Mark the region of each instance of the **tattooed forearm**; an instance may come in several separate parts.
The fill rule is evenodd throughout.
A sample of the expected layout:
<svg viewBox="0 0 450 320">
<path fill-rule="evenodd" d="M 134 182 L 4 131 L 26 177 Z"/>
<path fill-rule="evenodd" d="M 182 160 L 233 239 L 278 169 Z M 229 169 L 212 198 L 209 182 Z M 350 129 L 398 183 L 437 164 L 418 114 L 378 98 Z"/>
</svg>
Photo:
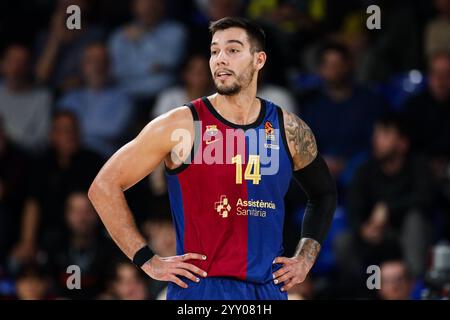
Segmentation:
<svg viewBox="0 0 450 320">
<path fill-rule="evenodd" d="M 296 170 L 300 169 L 306 166 L 313 161 L 317 154 L 317 147 L 315 139 L 313 134 L 311 130 L 306 123 L 296 116 L 294 114 L 286 112 L 284 117 L 285 121 L 285 127 L 287 140 L 291 150 L 292 150 L 295 169 Z"/>
<path fill-rule="evenodd" d="M 316 240 L 309 238 L 302 238 L 299 243 L 296 252 L 295 256 L 297 257 L 301 257 L 306 263 L 312 267 L 318 255 L 321 248 L 321 246 Z"/>
</svg>

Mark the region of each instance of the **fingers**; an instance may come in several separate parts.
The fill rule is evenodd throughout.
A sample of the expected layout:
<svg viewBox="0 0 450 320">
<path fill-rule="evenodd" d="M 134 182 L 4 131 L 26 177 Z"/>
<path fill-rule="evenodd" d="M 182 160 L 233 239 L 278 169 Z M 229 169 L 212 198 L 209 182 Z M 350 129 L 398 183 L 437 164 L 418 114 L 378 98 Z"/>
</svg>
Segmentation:
<svg viewBox="0 0 450 320">
<path fill-rule="evenodd" d="M 186 254 L 174 257 L 174 261 L 185 261 L 194 259 L 197 260 L 206 260 L 206 256 L 204 255 L 199 254 L 195 253 L 186 253 Z"/>
<path fill-rule="evenodd" d="M 168 281 L 170 281 L 174 283 L 183 288 L 187 288 L 189 286 L 177 277 L 175 275 L 171 275 L 168 277 Z"/>
<path fill-rule="evenodd" d="M 290 271 L 290 269 L 286 267 L 282 267 L 284 268 L 281 268 L 275 272 L 273 274 L 273 278 L 276 279 L 288 272 Z"/>
<path fill-rule="evenodd" d="M 277 277 L 274 281 L 275 284 L 281 283 L 285 283 L 290 282 L 288 280 L 292 279 L 294 276 L 293 272 L 289 271 L 288 272 L 278 278 Z"/>
<path fill-rule="evenodd" d="M 291 259 L 284 257 L 279 257 L 275 258 L 275 259 L 273 263 L 275 264 L 276 263 L 283 264 L 287 264 L 292 262 Z"/>
<path fill-rule="evenodd" d="M 178 275 L 183 276 L 194 282 L 198 282 L 201 280 L 188 271 L 184 269 L 178 268 L 180 269 L 175 269 L 170 273 Z"/>
<path fill-rule="evenodd" d="M 191 264 L 182 262 L 177 264 L 177 267 L 180 268 L 188 270 L 202 277 L 206 277 L 207 275 L 207 273 L 203 270 Z"/>
</svg>

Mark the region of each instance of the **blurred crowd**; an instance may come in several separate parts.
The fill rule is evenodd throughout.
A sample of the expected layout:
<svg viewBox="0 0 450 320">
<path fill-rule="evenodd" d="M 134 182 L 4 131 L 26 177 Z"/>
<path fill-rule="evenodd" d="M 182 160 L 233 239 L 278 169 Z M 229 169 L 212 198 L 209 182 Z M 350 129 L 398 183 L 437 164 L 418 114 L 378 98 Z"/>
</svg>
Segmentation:
<svg viewBox="0 0 450 320">
<path fill-rule="evenodd" d="M 194 99 L 214 92 L 208 65 L 210 36 L 207 23 L 228 16 L 245 16 L 258 22 L 266 30 L 268 61 L 259 79 L 258 96 L 272 101 L 304 119 L 313 130 L 320 150 L 337 182 L 339 201 L 330 232 L 315 266 L 305 282 L 289 291 L 290 299 L 416 299 L 448 297 L 450 260 L 446 244 L 450 239 L 450 0 L 189 0 L 9 0 L 0 2 L 0 299 L 164 299 L 166 284 L 151 279 L 127 260 L 108 236 L 86 195 L 87 189 L 104 162 L 154 117 Z M 168 201 L 163 166 L 125 193 L 140 229 L 156 253 L 162 256 L 175 255 L 175 238 Z M 292 255 L 299 238 L 306 199 L 299 187 L 293 183 L 286 198 L 285 256 Z M 72 4 L 81 7 L 81 30 L 66 29 L 66 7 Z M 366 9 L 371 3 L 381 7 L 381 30 L 368 30 Z M 369 265 L 381 266 L 381 290 L 368 290 L 366 283 Z M 81 290 L 67 288 L 70 264 L 81 268 Z M 444 263 L 436 264 L 436 247 L 444 248 Z M 444 279 L 432 278 L 440 270 Z"/>
</svg>

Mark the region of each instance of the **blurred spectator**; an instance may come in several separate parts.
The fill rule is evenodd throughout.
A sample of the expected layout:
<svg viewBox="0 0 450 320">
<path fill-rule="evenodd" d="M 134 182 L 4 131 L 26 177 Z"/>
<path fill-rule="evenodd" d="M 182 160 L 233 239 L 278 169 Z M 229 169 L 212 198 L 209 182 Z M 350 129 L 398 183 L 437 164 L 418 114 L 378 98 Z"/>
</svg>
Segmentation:
<svg viewBox="0 0 450 320">
<path fill-rule="evenodd" d="M 203 22 L 207 25 L 210 21 L 214 21 L 218 20 L 227 16 L 234 16 L 239 15 L 244 5 L 242 0 L 194 0 L 195 5 L 199 11 L 203 16 Z"/>
<path fill-rule="evenodd" d="M 162 212 L 156 212 L 145 221 L 142 226 L 144 234 L 148 240 L 149 244 L 155 253 L 163 257 L 172 256 L 176 254 L 176 246 L 175 231 L 172 224 L 171 216 L 169 211 Z M 166 207 L 166 210 L 171 210 L 168 206 L 161 206 L 160 210 L 165 210 L 161 207 Z"/>
<path fill-rule="evenodd" d="M 385 106 L 382 100 L 365 88 L 355 85 L 352 80 L 353 69 L 352 64 L 352 59 L 347 48 L 341 44 L 331 43 L 324 46 L 319 56 L 319 73 L 324 83 L 322 88 L 305 95 L 302 100 L 303 111 L 302 116 L 305 121 L 311 128 L 315 134 L 319 149 L 323 155 L 333 175 L 338 177 L 345 167 L 348 161 L 362 152 L 367 151 L 374 122 L 384 111 Z"/>
<path fill-rule="evenodd" d="M 50 283 L 47 273 L 43 272 L 43 268 L 39 266 L 27 265 L 22 268 L 18 275 L 16 279 L 16 298 L 19 300 L 40 300 L 49 299 L 52 297 L 49 295 Z"/>
<path fill-rule="evenodd" d="M 394 258 L 403 257 L 414 276 L 423 275 L 426 265 L 427 248 L 429 241 L 428 222 L 425 215 L 431 203 L 431 192 L 429 176 L 425 162 L 410 152 L 410 142 L 405 132 L 404 125 L 401 118 L 396 115 L 389 115 L 382 118 L 376 123 L 373 137 L 373 157 L 359 168 L 350 187 L 348 203 L 349 220 L 353 228 L 352 234 L 345 234 L 336 240 L 337 248 L 337 258 L 343 273 L 353 274 L 360 274 L 365 267 L 370 264 L 378 264 L 384 260 Z"/>
<path fill-rule="evenodd" d="M 243 8 L 243 0 L 193 0 L 193 6 L 194 6 L 189 25 L 188 23 L 189 33 L 188 52 L 198 51 L 210 54 L 209 53 L 211 38 L 208 27 L 211 21 L 215 21 L 227 16 L 240 16 Z"/>
<path fill-rule="evenodd" d="M 284 110 L 295 113 L 299 113 L 295 100 L 290 91 L 280 86 L 270 83 L 266 82 L 265 79 L 266 72 L 264 71 L 259 73 L 258 83 L 258 87 L 257 96 L 270 101 L 283 108 Z"/>
<path fill-rule="evenodd" d="M 11 245 L 17 241 L 20 228 L 20 215 L 26 194 L 26 188 L 29 171 L 29 161 L 28 156 L 13 144 L 5 135 L 3 128 L 3 122 L 0 117 L 0 267 L 10 249 Z"/>
<path fill-rule="evenodd" d="M 30 53 L 28 49 L 21 45 L 10 45 L 6 50 L 3 56 L 1 68 L 4 81 L 0 86 L 0 115 L 3 119 L 5 133 L 13 142 L 26 149 L 32 151 L 36 151 L 42 148 L 46 141 L 49 127 L 51 102 L 52 104 L 50 93 L 45 89 L 36 87 L 31 84 L 30 69 Z"/>
<path fill-rule="evenodd" d="M 434 0 L 433 3 L 437 13 L 436 17 L 429 22 L 426 27 L 425 32 L 425 51 L 428 56 L 430 56 L 437 52 L 444 51 L 450 51 L 450 0 Z"/>
<path fill-rule="evenodd" d="M 152 214 L 142 225 L 142 230 L 150 246 L 154 251 L 157 254 L 162 257 L 167 257 L 176 255 L 176 239 L 175 230 L 172 223 L 169 206 L 160 204 L 155 209 Z M 165 299 L 164 293 L 167 288 L 167 283 L 165 282 L 149 279 L 149 294 L 152 299 L 157 299 L 163 294 Z"/>
<path fill-rule="evenodd" d="M 406 102 L 406 110 L 413 137 L 413 144 L 416 149 L 432 157 L 438 157 L 445 156 L 448 160 L 450 156 L 450 128 L 448 125 L 450 122 L 450 52 L 441 52 L 433 55 L 429 58 L 428 77 L 428 90 L 412 98 Z"/>
<path fill-rule="evenodd" d="M 90 7 L 88 0 L 58 0 L 53 15 L 50 20 L 49 31 L 41 34 L 37 40 L 37 46 L 38 58 L 36 66 L 36 78 L 41 83 L 50 84 L 53 88 L 65 91 L 79 86 L 81 82 L 79 71 L 79 62 L 84 49 L 91 42 L 101 41 L 104 35 L 104 31 L 99 26 L 89 25 L 86 20 Z M 66 10 L 69 5 L 79 5 L 82 16 L 80 29 L 69 30 L 66 26 L 67 15 Z"/>
<path fill-rule="evenodd" d="M 421 4 L 428 2 L 424 1 L 398 0 L 395 1 L 382 0 L 378 0 L 381 11 L 381 30 L 369 30 L 370 42 L 370 50 L 367 57 L 368 61 L 366 66 L 367 70 L 365 73 L 368 79 L 374 82 L 386 81 L 394 75 L 399 74 L 414 69 L 420 69 L 423 58 L 423 23 L 419 18 L 421 11 L 425 10 Z M 363 14 L 365 19 L 368 17 L 364 12 Z M 368 5 L 366 2 L 363 13 Z"/>
<path fill-rule="evenodd" d="M 148 300 L 148 291 L 146 283 L 147 276 L 136 267 L 136 266 L 129 262 L 121 262 L 116 265 L 115 271 L 115 275 L 114 280 L 112 284 L 114 298 L 121 300 Z"/>
<path fill-rule="evenodd" d="M 440 241 L 431 248 L 430 261 L 423 283 L 424 287 L 421 293 L 421 298 L 431 300 L 449 300 L 450 296 L 450 243 L 447 241 Z"/>
<path fill-rule="evenodd" d="M 80 89 L 68 92 L 58 103 L 59 110 L 68 110 L 74 113 L 77 117 L 80 124 L 82 141 L 84 146 L 97 152 L 106 158 L 108 158 L 129 139 L 129 131 L 133 117 L 133 106 L 129 98 L 116 87 L 110 83 L 109 74 L 109 59 L 106 47 L 100 43 L 96 43 L 88 46 L 84 50 L 81 68 L 85 86 Z"/>
<path fill-rule="evenodd" d="M 173 74 L 183 56 L 186 36 L 184 28 L 178 23 L 164 19 L 165 11 L 165 4 L 163 0 L 134 0 L 131 5 L 134 18 L 133 22 L 118 29 L 110 38 L 109 46 L 112 57 L 112 65 L 114 74 L 119 84 L 126 92 L 139 99 L 147 99 L 153 97 L 160 91 L 173 84 L 174 78 Z"/>
<path fill-rule="evenodd" d="M 413 134 L 413 145 L 416 150 L 428 156 L 431 169 L 434 178 L 436 189 L 437 201 L 438 206 L 443 208 L 444 212 L 448 212 L 450 208 L 450 126 L 448 125 L 450 122 L 450 52 L 434 53 L 430 58 L 429 62 L 428 81 L 428 90 L 410 99 L 406 104 L 405 108 L 409 123 L 410 129 Z M 446 213 L 443 215 L 444 221 L 443 235 L 450 240 L 450 215 Z"/>
<path fill-rule="evenodd" d="M 201 54 L 193 54 L 187 58 L 181 72 L 181 77 L 182 85 L 176 86 L 165 90 L 158 95 L 155 104 L 154 108 L 151 113 L 150 118 L 156 117 L 171 110 L 173 108 L 181 106 L 197 98 L 211 94 L 213 90 L 213 84 L 211 80 L 209 65 L 209 59 Z"/>
<path fill-rule="evenodd" d="M 98 155 L 80 147 L 78 126 L 75 116 L 69 112 L 61 112 L 54 115 L 50 137 L 51 144 L 44 154 L 35 161 L 34 173 L 31 179 L 30 192 L 27 198 L 22 216 L 20 239 L 12 254 L 12 268 L 23 262 L 35 259 L 37 246 L 44 235 L 49 237 L 57 230 L 61 230 L 64 224 L 62 214 L 66 197 L 73 190 L 86 190 L 103 164 L 103 159 Z"/>
<path fill-rule="evenodd" d="M 263 27 L 268 37 L 268 56 L 271 57 L 264 69 L 269 70 L 271 74 L 276 73 L 281 73 L 287 67 L 299 67 L 301 54 L 304 48 L 316 37 L 322 38 L 318 35 L 320 23 L 317 14 L 317 7 L 321 11 L 318 15 L 326 15 L 325 10 L 330 7 L 331 1 L 324 0 L 312 2 L 314 1 L 269 1 L 249 0 L 247 7 L 247 14 L 253 19 L 257 19 L 258 23 Z M 340 7 L 346 6 L 344 3 L 339 3 Z M 326 22 L 330 19 L 324 19 Z M 314 6 L 316 8 L 311 10 Z"/>
<path fill-rule="evenodd" d="M 380 299 L 385 300 L 408 300 L 412 298 L 413 282 L 411 274 L 409 273 L 407 265 L 403 261 L 399 260 L 392 260 L 384 262 L 380 267 L 381 271 L 381 287 L 378 293 Z"/>
<path fill-rule="evenodd" d="M 65 216 L 66 228 L 60 230 L 57 236 L 49 241 L 45 246 L 48 256 L 48 266 L 52 276 L 55 280 L 57 291 L 60 296 L 75 299 L 79 298 L 84 299 L 91 299 L 95 297 L 104 289 L 105 281 L 105 268 L 109 265 L 114 262 L 117 253 L 114 249 L 112 241 L 104 236 L 100 227 L 98 217 L 85 192 L 73 192 L 68 197 L 66 203 Z M 66 273 L 69 265 L 75 265 L 79 267 L 81 272 L 81 281 L 80 279 L 81 290 L 69 290 L 66 283 L 68 278 L 71 274 Z"/>
</svg>

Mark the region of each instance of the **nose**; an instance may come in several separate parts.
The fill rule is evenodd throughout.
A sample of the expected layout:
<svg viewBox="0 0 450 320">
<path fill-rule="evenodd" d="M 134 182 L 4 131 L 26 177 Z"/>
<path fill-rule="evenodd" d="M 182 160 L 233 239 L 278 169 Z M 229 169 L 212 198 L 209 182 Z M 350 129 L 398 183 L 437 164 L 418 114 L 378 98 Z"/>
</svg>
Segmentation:
<svg viewBox="0 0 450 320">
<path fill-rule="evenodd" d="M 228 65 L 228 60 L 227 62 L 226 56 L 224 51 L 221 51 L 217 56 L 216 60 L 216 64 L 219 65 Z"/>
</svg>

